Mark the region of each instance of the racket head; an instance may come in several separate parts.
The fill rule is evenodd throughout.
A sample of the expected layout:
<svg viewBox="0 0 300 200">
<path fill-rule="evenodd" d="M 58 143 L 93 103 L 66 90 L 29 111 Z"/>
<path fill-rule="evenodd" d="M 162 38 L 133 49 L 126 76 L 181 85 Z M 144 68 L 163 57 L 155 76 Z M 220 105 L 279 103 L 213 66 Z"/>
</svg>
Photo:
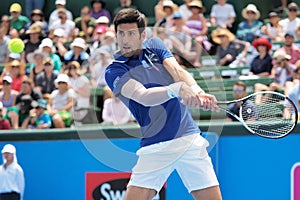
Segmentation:
<svg viewBox="0 0 300 200">
<path fill-rule="evenodd" d="M 287 135 L 295 129 L 298 119 L 298 114 L 297 109 L 293 101 L 284 95 L 276 92 L 268 91 L 258 92 L 248 96 L 241 100 L 242 104 L 239 111 L 240 120 L 247 129 L 252 133 L 262 137 L 274 139 L 285 137 Z"/>
</svg>

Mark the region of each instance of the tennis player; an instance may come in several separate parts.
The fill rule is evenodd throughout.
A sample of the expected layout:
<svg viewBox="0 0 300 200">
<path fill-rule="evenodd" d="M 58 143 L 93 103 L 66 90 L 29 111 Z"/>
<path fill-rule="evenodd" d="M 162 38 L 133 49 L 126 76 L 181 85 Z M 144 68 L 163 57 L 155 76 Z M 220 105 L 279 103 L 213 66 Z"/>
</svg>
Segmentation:
<svg viewBox="0 0 300 200">
<path fill-rule="evenodd" d="M 142 138 L 140 144 L 141 148 L 137 152 L 138 160 L 132 171 L 132 175 L 127 187 L 125 200 L 150 200 L 160 191 L 171 172 L 177 170 L 185 186 L 195 199 L 220 200 L 221 196 L 218 182 L 209 156 L 206 150 L 208 143 L 200 134 L 200 130 L 193 120 L 189 111 L 189 107 L 200 107 L 206 110 L 218 110 L 217 102 L 214 96 L 205 93 L 196 83 L 189 73 L 182 69 L 160 39 L 154 38 L 146 40 L 145 21 L 141 13 L 137 10 L 129 8 L 118 12 L 114 20 L 117 41 L 120 49 L 115 55 L 114 62 L 107 67 L 105 77 L 108 84 L 116 96 L 120 98 L 128 107 L 140 125 Z"/>
</svg>

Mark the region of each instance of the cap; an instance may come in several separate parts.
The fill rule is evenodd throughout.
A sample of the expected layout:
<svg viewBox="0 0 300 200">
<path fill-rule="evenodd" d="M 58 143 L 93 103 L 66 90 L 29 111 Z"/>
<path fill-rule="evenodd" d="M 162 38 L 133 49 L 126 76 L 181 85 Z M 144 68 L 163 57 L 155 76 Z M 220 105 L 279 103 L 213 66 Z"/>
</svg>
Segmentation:
<svg viewBox="0 0 300 200">
<path fill-rule="evenodd" d="M 181 13 L 179 12 L 175 12 L 173 15 L 173 19 L 181 19 L 182 17 Z"/>
<path fill-rule="evenodd" d="M 268 16 L 270 17 L 268 18 L 275 17 L 279 17 L 278 13 L 274 12 L 270 12 Z"/>
<path fill-rule="evenodd" d="M 59 8 L 58 10 L 57 8 L 57 13 L 65 13 L 65 15 L 67 10 L 64 8 Z"/>
<path fill-rule="evenodd" d="M 107 27 L 100 25 L 101 26 L 97 26 L 95 31 L 97 32 L 95 33 L 102 33 L 103 34 L 107 32 Z"/>
<path fill-rule="evenodd" d="M 294 35 L 293 32 L 289 31 L 285 33 L 284 37 L 289 36 L 293 37 L 294 39 Z"/>
<path fill-rule="evenodd" d="M 12 83 L 12 78 L 9 76 L 4 76 L 3 81 L 7 81 L 8 83 Z"/>
<path fill-rule="evenodd" d="M 55 5 L 59 5 L 57 4 L 62 5 L 66 5 L 66 0 L 56 0 L 55 3 Z"/>
<path fill-rule="evenodd" d="M 1 152 L 2 153 L 14 153 L 12 154 L 16 153 L 16 149 L 13 145 L 9 144 L 6 144 L 3 148 Z"/>
<path fill-rule="evenodd" d="M 67 74 L 59 74 L 57 78 L 55 80 L 56 85 L 57 83 L 62 82 L 69 84 L 69 78 Z"/>
<path fill-rule="evenodd" d="M 47 109 L 47 102 L 48 104 L 47 100 L 43 99 L 38 99 L 38 107 L 43 107 L 41 108 Z"/>
<path fill-rule="evenodd" d="M 55 29 L 53 33 L 55 35 L 53 36 L 63 37 L 65 35 L 65 31 L 63 29 L 59 28 L 57 29 Z"/>
<path fill-rule="evenodd" d="M 12 53 L 12 51 L 9 55 L 9 58 L 16 59 L 16 60 L 20 60 L 21 58 L 21 54 L 17 53 Z"/>
<path fill-rule="evenodd" d="M 109 23 L 109 18 L 105 16 L 101 16 L 94 22 L 98 23 L 107 24 Z"/>
<path fill-rule="evenodd" d="M 10 10 L 8 11 L 13 12 L 21 12 L 22 10 L 22 8 L 20 4 L 18 3 L 14 3 L 10 6 Z"/>
<path fill-rule="evenodd" d="M 81 38 L 75 38 L 73 42 L 70 44 L 70 48 L 73 49 L 73 47 L 76 47 L 74 46 L 79 47 L 83 49 L 86 49 L 87 48 L 85 40 Z"/>
</svg>

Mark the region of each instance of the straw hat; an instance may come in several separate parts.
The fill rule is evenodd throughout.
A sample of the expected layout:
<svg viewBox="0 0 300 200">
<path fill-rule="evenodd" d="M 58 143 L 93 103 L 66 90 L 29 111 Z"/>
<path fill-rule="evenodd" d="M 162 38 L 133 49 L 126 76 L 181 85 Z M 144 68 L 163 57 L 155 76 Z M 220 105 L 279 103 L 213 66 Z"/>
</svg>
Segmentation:
<svg viewBox="0 0 300 200">
<path fill-rule="evenodd" d="M 272 47 L 272 45 L 267 38 L 263 37 L 261 37 L 259 38 L 253 42 L 253 46 L 256 48 L 259 46 L 257 45 L 262 45 L 267 46 L 267 47 L 269 51 Z"/>
<path fill-rule="evenodd" d="M 259 19 L 260 17 L 260 13 L 257 9 L 257 7 L 253 4 L 248 4 L 247 7 L 242 10 L 242 14 L 243 18 L 248 19 L 248 15 L 247 13 L 248 11 L 252 11 L 256 14 L 255 19 Z"/>
<path fill-rule="evenodd" d="M 78 74 L 82 73 L 80 71 L 80 63 L 76 61 L 71 61 L 73 62 L 69 62 L 67 66 L 67 74 L 70 75 L 70 67 L 73 66 L 76 68 L 76 73 Z"/>
<path fill-rule="evenodd" d="M 45 52 L 41 51 L 40 49 L 37 49 L 33 52 L 28 54 L 27 57 L 26 57 L 29 63 L 34 63 L 35 61 L 35 57 L 39 55 L 39 56 L 43 57 L 41 58 L 43 59 L 48 56 L 50 56 Z"/>
<path fill-rule="evenodd" d="M 164 0 L 163 3 L 163 8 L 168 7 L 172 8 L 173 11 L 175 11 L 179 8 L 178 7 L 172 0 Z"/>
<path fill-rule="evenodd" d="M 5 70 L 9 72 L 11 71 L 13 65 L 14 66 L 20 66 L 20 74 L 23 74 L 21 75 L 25 74 L 25 70 L 26 66 L 23 62 L 21 62 L 18 60 L 14 60 L 10 62 L 5 66 Z"/>
<path fill-rule="evenodd" d="M 37 24 L 32 24 L 26 32 L 26 34 L 37 33 L 38 33 L 42 34 L 43 32 L 42 27 Z"/>
<path fill-rule="evenodd" d="M 191 1 L 188 5 L 189 8 L 194 7 L 196 7 L 200 9 L 203 9 L 203 5 L 201 1 L 197 0 L 192 0 L 194 1 Z"/>
<path fill-rule="evenodd" d="M 228 37 L 229 41 L 233 41 L 235 39 L 235 35 L 228 30 L 229 29 L 222 28 L 218 28 L 214 30 L 211 35 L 212 36 L 212 40 L 217 44 L 220 44 L 221 42 L 220 38 L 219 37 L 219 36 L 224 35 Z"/>
<path fill-rule="evenodd" d="M 286 52 L 282 50 L 278 50 L 274 52 L 273 57 L 275 60 L 285 60 L 283 59 L 290 60 L 291 58 L 291 56 L 286 53 Z"/>
</svg>

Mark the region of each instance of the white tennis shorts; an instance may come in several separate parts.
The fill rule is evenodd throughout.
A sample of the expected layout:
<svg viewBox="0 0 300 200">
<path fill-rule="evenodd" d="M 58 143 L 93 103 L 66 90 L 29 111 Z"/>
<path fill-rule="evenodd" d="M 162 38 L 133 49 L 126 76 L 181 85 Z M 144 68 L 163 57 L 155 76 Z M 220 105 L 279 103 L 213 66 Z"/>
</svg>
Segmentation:
<svg viewBox="0 0 300 200">
<path fill-rule="evenodd" d="M 128 186 L 136 186 L 146 188 L 153 189 L 159 192 L 169 176 L 176 169 L 178 173 L 189 192 L 214 186 L 219 185 L 219 184 L 212 165 L 211 160 L 207 152 L 206 147 L 209 145 L 206 139 L 198 134 L 194 134 L 186 136 L 180 138 L 143 147 L 136 152 L 139 157 L 137 163 L 133 168 L 131 177 Z"/>
</svg>

